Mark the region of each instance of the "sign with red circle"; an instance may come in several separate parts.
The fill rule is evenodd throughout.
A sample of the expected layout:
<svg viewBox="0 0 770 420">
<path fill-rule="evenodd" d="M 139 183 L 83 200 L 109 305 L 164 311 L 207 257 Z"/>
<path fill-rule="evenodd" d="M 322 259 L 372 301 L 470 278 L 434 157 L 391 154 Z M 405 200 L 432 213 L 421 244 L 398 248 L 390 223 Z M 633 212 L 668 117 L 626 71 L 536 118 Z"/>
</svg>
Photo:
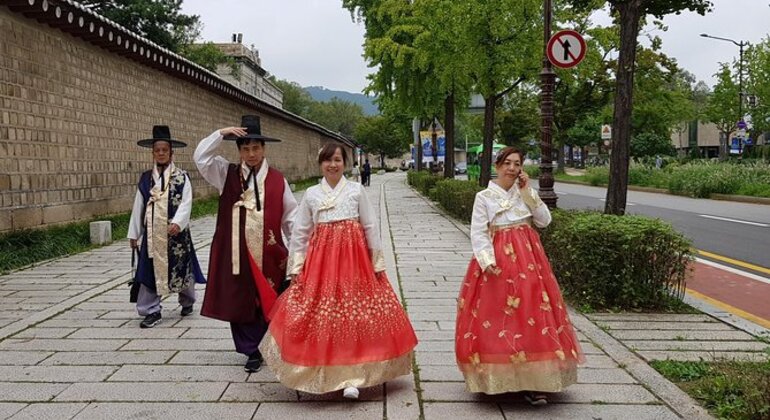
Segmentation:
<svg viewBox="0 0 770 420">
<path fill-rule="evenodd" d="M 583 37 L 575 31 L 571 30 L 563 30 L 554 34 L 549 41 L 546 49 L 547 57 L 552 64 L 560 68 L 570 68 L 575 66 L 581 62 L 585 56 L 586 52 L 586 43 Z"/>
</svg>

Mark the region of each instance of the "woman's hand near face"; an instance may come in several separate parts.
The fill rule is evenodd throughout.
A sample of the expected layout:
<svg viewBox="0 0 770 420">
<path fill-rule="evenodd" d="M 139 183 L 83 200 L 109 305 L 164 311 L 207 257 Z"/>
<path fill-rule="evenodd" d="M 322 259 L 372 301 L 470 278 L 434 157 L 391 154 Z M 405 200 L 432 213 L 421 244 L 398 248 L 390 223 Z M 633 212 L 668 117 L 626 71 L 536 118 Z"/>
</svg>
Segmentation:
<svg viewBox="0 0 770 420">
<path fill-rule="evenodd" d="M 518 177 L 519 187 L 521 189 L 529 188 L 528 187 L 529 181 L 529 177 L 526 172 L 522 169 L 519 173 Z"/>
</svg>

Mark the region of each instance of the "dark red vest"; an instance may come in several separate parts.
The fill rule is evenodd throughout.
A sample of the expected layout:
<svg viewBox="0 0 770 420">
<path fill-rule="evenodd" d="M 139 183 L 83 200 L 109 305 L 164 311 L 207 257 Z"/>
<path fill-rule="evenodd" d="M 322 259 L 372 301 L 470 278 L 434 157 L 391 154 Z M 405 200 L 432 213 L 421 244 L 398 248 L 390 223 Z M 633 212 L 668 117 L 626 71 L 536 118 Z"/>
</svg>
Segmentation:
<svg viewBox="0 0 770 420">
<path fill-rule="evenodd" d="M 216 227 L 211 247 L 207 286 L 201 313 L 205 316 L 229 322 L 242 323 L 253 323 L 263 317 L 261 311 L 253 273 L 249 261 L 249 254 L 245 239 L 246 210 L 241 206 L 239 227 L 240 249 L 240 275 L 232 275 L 231 227 L 233 206 L 239 199 L 242 192 L 240 165 L 230 164 L 223 192 L 220 196 Z M 281 227 L 283 212 L 283 198 L 285 183 L 283 175 L 273 168 L 269 168 L 265 181 L 264 201 L 262 205 L 264 216 L 264 223 L 262 273 L 277 291 L 285 277 L 288 251 L 283 242 Z"/>
</svg>

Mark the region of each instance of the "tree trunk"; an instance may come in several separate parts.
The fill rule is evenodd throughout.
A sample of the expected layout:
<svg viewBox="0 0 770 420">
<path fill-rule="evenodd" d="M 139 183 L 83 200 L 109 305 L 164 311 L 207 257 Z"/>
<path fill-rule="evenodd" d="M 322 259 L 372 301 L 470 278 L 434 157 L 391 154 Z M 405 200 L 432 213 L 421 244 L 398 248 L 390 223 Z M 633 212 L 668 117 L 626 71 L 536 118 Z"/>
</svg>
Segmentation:
<svg viewBox="0 0 770 420">
<path fill-rule="evenodd" d="M 484 122 L 483 133 L 483 154 L 478 158 L 480 159 L 481 173 L 479 179 L 479 183 L 481 187 L 486 187 L 491 179 L 491 169 L 492 163 L 494 128 L 495 112 L 497 95 L 491 94 L 485 98 Z"/>
<path fill-rule="evenodd" d="M 575 166 L 574 159 L 574 147 L 571 143 L 568 147 L 567 165 L 571 166 L 569 167 L 573 167 Z"/>
<path fill-rule="evenodd" d="M 444 173 L 444 177 L 450 179 L 454 179 L 454 168 L 455 164 L 454 159 L 454 155 L 455 135 L 454 131 L 455 105 L 454 94 L 452 91 L 445 99 L 445 122 L 444 126 L 445 132 L 445 150 Z"/>
<path fill-rule="evenodd" d="M 616 5 L 620 18 L 620 48 L 618 60 L 618 64 L 612 133 L 614 138 L 611 145 L 609 184 L 606 197 L 605 214 L 623 215 L 625 212 L 627 197 L 630 145 L 633 83 L 636 51 L 642 0 L 629 0 L 624 2 L 620 2 Z"/>
</svg>

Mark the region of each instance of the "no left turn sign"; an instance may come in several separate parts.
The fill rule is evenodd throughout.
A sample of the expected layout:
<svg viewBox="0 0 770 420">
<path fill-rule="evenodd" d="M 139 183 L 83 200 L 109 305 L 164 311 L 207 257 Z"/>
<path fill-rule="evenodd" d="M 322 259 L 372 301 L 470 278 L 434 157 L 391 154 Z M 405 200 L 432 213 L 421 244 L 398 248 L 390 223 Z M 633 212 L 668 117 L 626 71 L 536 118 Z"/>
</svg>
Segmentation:
<svg viewBox="0 0 770 420">
<path fill-rule="evenodd" d="M 586 50 L 586 45 L 585 41 L 581 35 L 575 31 L 569 30 L 562 30 L 553 35 L 549 40 L 546 51 L 549 61 L 554 65 L 561 68 L 570 68 L 575 66 L 582 61 L 585 56 Z"/>
</svg>

